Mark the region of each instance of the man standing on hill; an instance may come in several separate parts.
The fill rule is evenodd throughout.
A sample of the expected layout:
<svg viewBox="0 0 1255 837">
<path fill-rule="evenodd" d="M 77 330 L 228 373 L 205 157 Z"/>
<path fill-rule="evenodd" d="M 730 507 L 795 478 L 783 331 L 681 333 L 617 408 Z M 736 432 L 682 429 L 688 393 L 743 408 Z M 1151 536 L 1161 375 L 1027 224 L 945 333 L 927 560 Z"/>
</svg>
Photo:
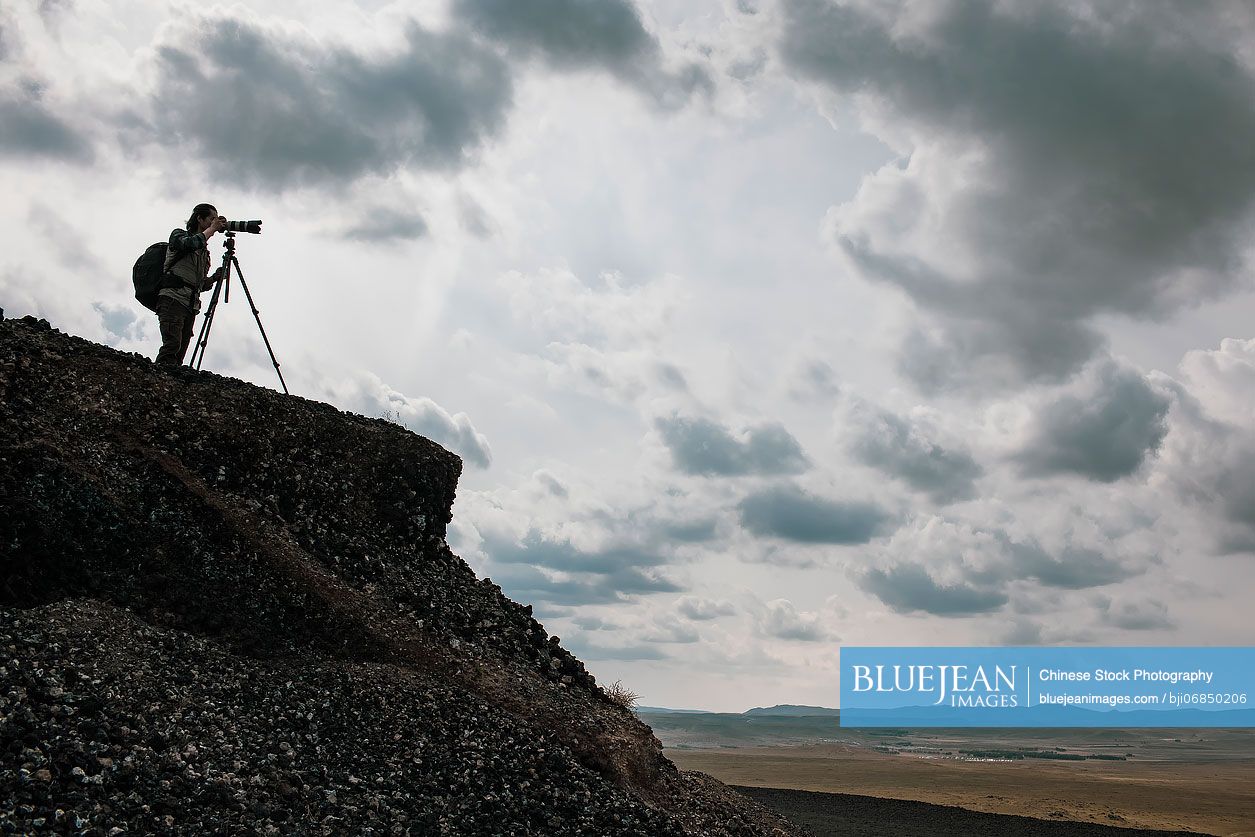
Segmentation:
<svg viewBox="0 0 1255 837">
<path fill-rule="evenodd" d="M 170 277 L 166 287 L 162 287 L 158 294 L 157 310 L 162 344 L 156 359 L 157 364 L 181 365 L 191 339 L 195 317 L 200 309 L 200 294 L 221 279 L 222 267 L 209 276 L 210 255 L 207 242 L 215 233 L 225 229 L 225 219 L 221 218 L 213 205 L 199 204 L 194 209 L 183 230 L 176 227 L 171 233 L 163 271 Z"/>
</svg>

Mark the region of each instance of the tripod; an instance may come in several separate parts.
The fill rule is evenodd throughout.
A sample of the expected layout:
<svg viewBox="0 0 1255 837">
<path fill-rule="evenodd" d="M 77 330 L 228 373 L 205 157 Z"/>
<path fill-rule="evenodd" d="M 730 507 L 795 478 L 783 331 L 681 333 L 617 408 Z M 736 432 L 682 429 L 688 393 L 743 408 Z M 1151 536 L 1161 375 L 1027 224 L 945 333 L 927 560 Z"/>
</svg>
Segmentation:
<svg viewBox="0 0 1255 837">
<path fill-rule="evenodd" d="M 280 370 L 280 365 L 275 356 L 261 322 L 259 312 L 254 303 L 235 254 L 235 237 L 233 231 L 226 231 L 224 245 L 226 251 L 223 258 L 222 277 L 215 285 L 189 365 L 199 370 L 203 362 L 208 339 L 221 293 L 224 302 L 229 302 L 229 285 L 233 266 L 258 326 L 273 365 L 279 378 L 285 394 L 290 394 Z"/>
</svg>

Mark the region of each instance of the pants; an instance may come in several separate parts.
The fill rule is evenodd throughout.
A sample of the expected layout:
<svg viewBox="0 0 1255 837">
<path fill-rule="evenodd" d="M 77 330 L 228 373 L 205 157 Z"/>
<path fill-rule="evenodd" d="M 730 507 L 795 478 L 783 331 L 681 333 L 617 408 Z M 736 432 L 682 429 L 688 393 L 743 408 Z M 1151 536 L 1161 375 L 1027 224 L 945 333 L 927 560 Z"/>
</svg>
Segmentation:
<svg viewBox="0 0 1255 837">
<path fill-rule="evenodd" d="M 158 299 L 157 308 L 162 345 L 156 359 L 157 364 L 181 365 L 191 340 L 195 314 L 178 302 L 167 297 L 162 297 Z"/>
</svg>

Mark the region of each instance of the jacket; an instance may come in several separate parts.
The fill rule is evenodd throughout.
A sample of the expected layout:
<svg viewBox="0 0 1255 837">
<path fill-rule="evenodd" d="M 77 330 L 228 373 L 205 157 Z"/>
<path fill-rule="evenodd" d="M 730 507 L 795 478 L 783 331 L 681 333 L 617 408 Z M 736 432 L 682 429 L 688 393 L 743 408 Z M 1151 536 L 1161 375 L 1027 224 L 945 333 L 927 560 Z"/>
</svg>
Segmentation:
<svg viewBox="0 0 1255 837">
<path fill-rule="evenodd" d="M 173 298 L 194 314 L 200 311 L 200 293 L 213 287 L 209 275 L 210 255 L 205 236 L 200 233 L 191 233 L 181 227 L 171 231 L 164 269 L 171 277 L 166 281 L 171 287 L 164 287 L 158 292 L 159 297 Z"/>
</svg>

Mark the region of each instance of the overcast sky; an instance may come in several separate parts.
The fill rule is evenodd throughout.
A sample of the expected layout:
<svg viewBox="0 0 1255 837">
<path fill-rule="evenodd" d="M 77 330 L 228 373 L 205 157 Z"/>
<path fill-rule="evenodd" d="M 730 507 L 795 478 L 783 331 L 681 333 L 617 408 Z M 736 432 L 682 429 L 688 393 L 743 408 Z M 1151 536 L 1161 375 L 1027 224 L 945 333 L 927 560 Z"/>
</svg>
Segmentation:
<svg viewBox="0 0 1255 837">
<path fill-rule="evenodd" d="M 231 218 L 264 220 L 263 236 L 239 236 L 238 257 L 292 391 L 371 416 L 388 416 L 458 452 L 465 462 L 449 542 L 470 564 L 536 613 L 604 681 L 622 680 L 649 704 L 733 711 L 778 703 L 837 704 L 837 648 L 879 644 L 1251 644 L 1255 639 L 1255 287 L 1255 14 L 1247 2 L 987 2 L 975 0 L 461 0 L 350 4 L 325 0 L 201 3 L 18 0 L 0 5 L 1 304 L 9 317 L 35 313 L 67 332 L 154 357 L 159 343 L 156 318 L 132 300 L 131 263 L 205 200 Z M 241 294 L 217 318 L 205 366 L 272 388 L 278 382 Z"/>
</svg>

